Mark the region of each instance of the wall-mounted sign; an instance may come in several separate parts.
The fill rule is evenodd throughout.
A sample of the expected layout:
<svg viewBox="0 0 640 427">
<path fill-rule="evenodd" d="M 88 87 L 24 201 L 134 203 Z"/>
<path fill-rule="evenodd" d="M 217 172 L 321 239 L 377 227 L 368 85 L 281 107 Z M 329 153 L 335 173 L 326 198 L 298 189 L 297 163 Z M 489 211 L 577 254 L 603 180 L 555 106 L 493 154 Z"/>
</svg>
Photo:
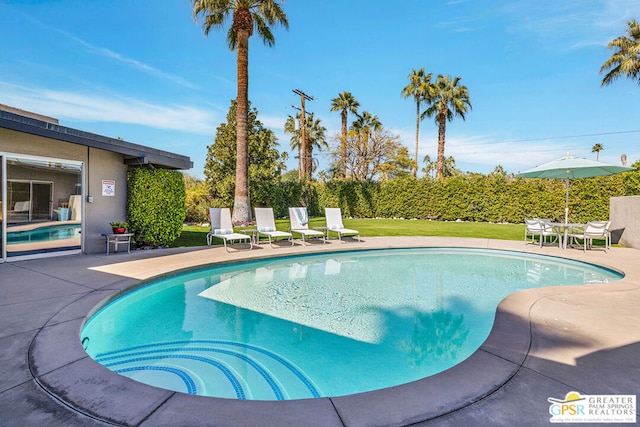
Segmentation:
<svg viewBox="0 0 640 427">
<path fill-rule="evenodd" d="M 102 180 L 102 196 L 115 196 L 115 180 Z"/>
</svg>

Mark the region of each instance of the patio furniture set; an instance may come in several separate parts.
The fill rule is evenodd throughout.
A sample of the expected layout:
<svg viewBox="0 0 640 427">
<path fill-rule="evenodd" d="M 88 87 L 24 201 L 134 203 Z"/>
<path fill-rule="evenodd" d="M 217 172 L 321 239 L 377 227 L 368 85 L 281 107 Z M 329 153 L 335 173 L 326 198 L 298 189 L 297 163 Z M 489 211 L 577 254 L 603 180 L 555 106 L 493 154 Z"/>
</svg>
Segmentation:
<svg viewBox="0 0 640 427">
<path fill-rule="evenodd" d="M 548 219 L 543 219 L 536 218 L 532 219 L 525 219 L 525 230 L 524 237 L 525 243 L 536 243 L 536 236 L 538 236 L 538 243 L 541 247 L 546 243 L 553 243 L 558 242 L 558 246 L 563 249 L 576 246 L 582 247 L 584 251 L 593 248 L 593 240 L 604 240 L 604 250 L 607 252 L 611 245 L 610 221 L 591 221 L 585 224 L 563 222 L 565 223 L 552 222 Z"/>
</svg>

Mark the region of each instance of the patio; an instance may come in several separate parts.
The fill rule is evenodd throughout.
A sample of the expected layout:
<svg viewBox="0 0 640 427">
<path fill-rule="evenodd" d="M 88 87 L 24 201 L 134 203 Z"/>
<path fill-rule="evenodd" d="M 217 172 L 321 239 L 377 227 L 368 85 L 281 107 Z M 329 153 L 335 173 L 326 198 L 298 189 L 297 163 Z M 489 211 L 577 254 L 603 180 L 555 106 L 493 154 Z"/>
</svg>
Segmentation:
<svg viewBox="0 0 640 427">
<path fill-rule="evenodd" d="M 1 300 L 0 360 L 4 367 L 0 379 L 0 424 L 28 426 L 179 425 L 316 425 L 320 426 L 399 425 L 541 425 L 549 422 L 549 397 L 563 398 L 570 390 L 585 394 L 637 394 L 640 387 L 640 274 L 638 250 L 614 247 L 608 253 L 526 245 L 521 241 L 429 237 L 369 238 L 360 243 L 340 244 L 334 240 L 325 245 L 270 248 L 263 244 L 252 251 L 226 253 L 223 247 L 167 249 L 103 255 L 68 256 L 0 264 Z M 511 250 L 571 258 L 624 271 L 626 278 L 611 284 L 532 289 L 512 294 L 500 304 L 493 330 L 484 345 L 466 361 L 438 375 L 398 387 L 344 397 L 276 402 L 227 400 L 187 395 L 151 387 L 114 374 L 89 358 L 83 350 L 78 336 L 83 319 L 97 303 L 145 279 L 179 269 L 217 262 L 324 251 L 423 246 L 454 246 Z"/>
</svg>

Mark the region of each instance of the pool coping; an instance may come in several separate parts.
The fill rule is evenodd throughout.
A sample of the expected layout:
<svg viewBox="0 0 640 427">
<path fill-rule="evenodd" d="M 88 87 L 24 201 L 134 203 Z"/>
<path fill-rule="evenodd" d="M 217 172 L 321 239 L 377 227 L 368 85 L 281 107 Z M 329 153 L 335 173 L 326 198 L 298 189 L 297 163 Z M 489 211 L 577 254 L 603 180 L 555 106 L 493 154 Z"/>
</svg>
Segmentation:
<svg viewBox="0 0 640 427">
<path fill-rule="evenodd" d="M 633 268 L 633 249 L 613 248 L 608 254 L 556 249 L 488 239 L 401 238 L 367 238 L 364 243 L 301 246 L 224 254 L 222 248 L 207 248 L 175 254 L 179 260 L 154 259 L 124 255 L 122 265 L 109 264 L 108 268 L 97 269 L 100 273 L 122 271 L 123 279 L 81 296 L 55 315 L 39 330 L 29 349 L 29 364 L 34 380 L 55 399 L 73 410 L 100 421 L 121 425 L 211 425 L 213 419 L 222 425 L 316 425 L 320 426 L 367 425 L 405 425 L 436 419 L 474 405 L 507 385 L 522 369 L 530 369 L 526 364 L 536 337 L 533 309 L 567 296 L 571 298 L 613 292 L 640 290 L 638 268 Z M 509 250 L 570 258 L 602 265 L 625 272 L 625 278 L 612 284 L 529 289 L 509 295 L 498 306 L 493 328 L 484 344 L 465 361 L 439 374 L 399 386 L 353 395 L 327 398 L 281 401 L 244 401 L 188 395 L 146 385 L 116 374 L 96 362 L 85 353 L 78 337 L 86 316 L 99 302 L 112 297 L 147 277 L 169 274 L 173 270 L 220 262 L 257 259 L 326 251 L 405 247 L 464 247 Z M 133 277 L 123 269 L 135 272 Z M 51 351 L 62 348 L 66 351 Z"/>
</svg>

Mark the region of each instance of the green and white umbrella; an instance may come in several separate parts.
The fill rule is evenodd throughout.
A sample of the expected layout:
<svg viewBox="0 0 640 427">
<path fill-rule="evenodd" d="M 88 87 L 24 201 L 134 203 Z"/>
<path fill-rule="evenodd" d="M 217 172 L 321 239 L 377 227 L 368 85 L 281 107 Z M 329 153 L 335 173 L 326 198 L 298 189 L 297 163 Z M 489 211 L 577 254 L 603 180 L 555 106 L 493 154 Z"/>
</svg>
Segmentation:
<svg viewBox="0 0 640 427">
<path fill-rule="evenodd" d="M 568 222 L 570 180 L 572 179 L 611 175 L 636 169 L 628 167 L 613 165 L 598 161 L 583 158 L 573 157 L 568 154 L 560 159 L 545 163 L 517 175 L 520 177 L 527 178 L 540 178 L 563 179 L 566 181 L 566 195 L 565 218 L 565 223 Z"/>
</svg>

